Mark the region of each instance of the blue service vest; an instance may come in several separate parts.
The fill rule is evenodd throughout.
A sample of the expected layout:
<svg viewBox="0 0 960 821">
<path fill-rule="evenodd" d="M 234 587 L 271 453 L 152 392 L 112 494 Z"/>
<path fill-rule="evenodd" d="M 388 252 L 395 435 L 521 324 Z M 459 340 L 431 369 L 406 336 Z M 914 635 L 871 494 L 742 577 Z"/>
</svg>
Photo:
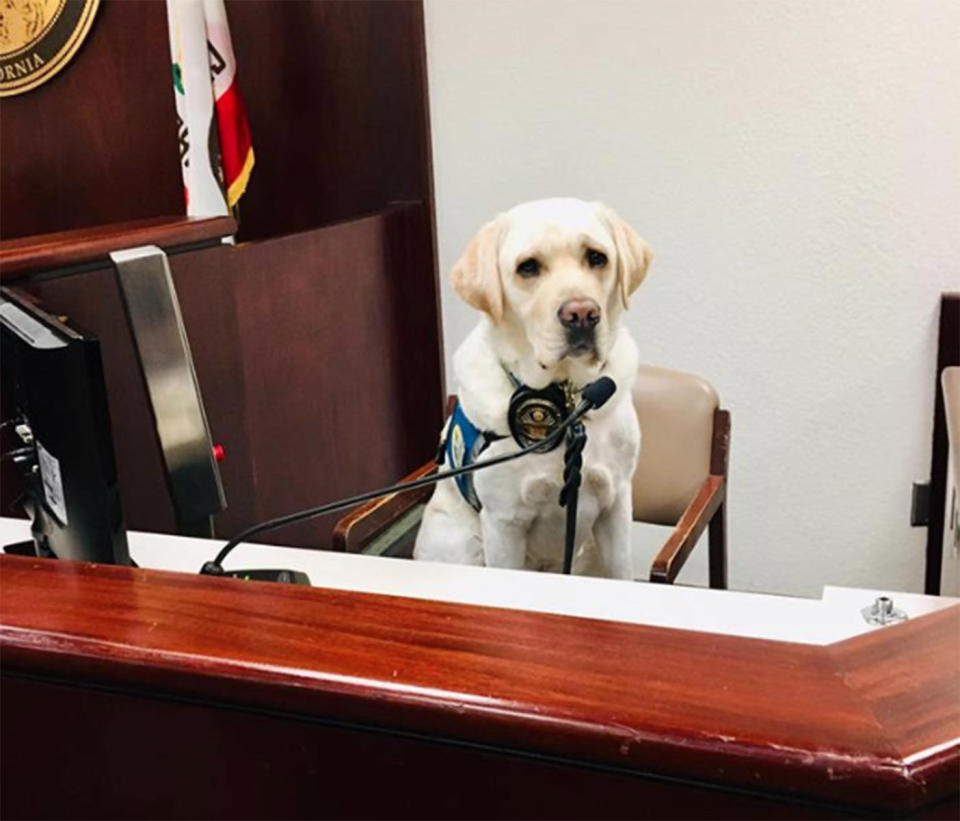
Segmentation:
<svg viewBox="0 0 960 821">
<path fill-rule="evenodd" d="M 473 464 L 492 442 L 506 437 L 494 433 L 482 431 L 475 426 L 467 416 L 458 399 L 448 423 L 444 448 L 447 462 L 451 468 L 457 468 Z M 475 491 L 473 473 L 467 473 L 454 478 L 461 495 L 478 513 L 483 507 Z"/>
</svg>

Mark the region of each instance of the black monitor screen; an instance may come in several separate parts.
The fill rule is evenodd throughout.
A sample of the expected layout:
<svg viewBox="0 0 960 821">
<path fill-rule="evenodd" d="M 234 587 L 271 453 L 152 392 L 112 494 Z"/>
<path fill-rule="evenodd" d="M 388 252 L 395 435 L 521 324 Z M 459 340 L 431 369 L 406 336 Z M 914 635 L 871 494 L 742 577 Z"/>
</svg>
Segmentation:
<svg viewBox="0 0 960 821">
<path fill-rule="evenodd" d="M 33 520 L 33 531 L 39 555 L 120 564 L 130 563 L 123 521 L 99 342 L 50 316 L 12 289 L 0 289 L 0 376 L 2 383 L 3 418 L 16 432 L 24 505 Z"/>
</svg>

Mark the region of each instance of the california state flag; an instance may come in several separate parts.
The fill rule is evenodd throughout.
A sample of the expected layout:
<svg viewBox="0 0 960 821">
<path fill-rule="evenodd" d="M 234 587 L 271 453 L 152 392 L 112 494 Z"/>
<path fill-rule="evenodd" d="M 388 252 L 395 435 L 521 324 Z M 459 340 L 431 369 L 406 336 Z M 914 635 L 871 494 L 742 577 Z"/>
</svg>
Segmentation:
<svg viewBox="0 0 960 821">
<path fill-rule="evenodd" d="M 216 216 L 228 214 L 245 191 L 254 163 L 254 157 L 245 107 L 237 80 L 236 62 L 223 0 L 166 0 L 181 160 L 188 216 Z"/>
</svg>

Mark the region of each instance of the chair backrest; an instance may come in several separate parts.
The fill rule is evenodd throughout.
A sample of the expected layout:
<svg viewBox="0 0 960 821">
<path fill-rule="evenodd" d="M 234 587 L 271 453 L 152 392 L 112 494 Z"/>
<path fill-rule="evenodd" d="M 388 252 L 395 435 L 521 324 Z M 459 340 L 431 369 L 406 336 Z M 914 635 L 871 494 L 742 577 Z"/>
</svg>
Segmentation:
<svg viewBox="0 0 960 821">
<path fill-rule="evenodd" d="M 960 366 L 951 366 L 944 369 L 941 374 L 941 383 L 944 402 L 947 432 L 948 450 L 952 458 L 953 470 L 956 482 L 960 485 Z"/>
<path fill-rule="evenodd" d="M 636 521 L 674 526 L 710 472 L 715 413 L 719 403 L 718 395 L 710 384 L 694 375 L 644 365 L 639 368 L 633 389 L 633 399 L 641 429 L 641 449 L 632 484 L 633 517 Z"/>
</svg>

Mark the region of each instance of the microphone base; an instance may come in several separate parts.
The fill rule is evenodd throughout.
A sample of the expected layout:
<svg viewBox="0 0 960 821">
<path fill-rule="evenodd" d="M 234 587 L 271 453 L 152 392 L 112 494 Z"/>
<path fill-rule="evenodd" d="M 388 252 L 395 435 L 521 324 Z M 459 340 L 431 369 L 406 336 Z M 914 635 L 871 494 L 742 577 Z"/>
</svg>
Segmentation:
<svg viewBox="0 0 960 821">
<path fill-rule="evenodd" d="M 252 581 L 261 581 L 294 584 L 310 586 L 310 580 L 305 572 L 286 569 L 251 569 L 247 570 L 224 571 L 223 577 Z"/>
<path fill-rule="evenodd" d="M 206 562 L 201 571 L 201 575 L 210 575 L 247 581 L 257 581 L 296 584 L 310 586 L 311 582 L 305 572 L 286 569 L 250 569 L 226 571 L 214 562 Z"/>
</svg>

